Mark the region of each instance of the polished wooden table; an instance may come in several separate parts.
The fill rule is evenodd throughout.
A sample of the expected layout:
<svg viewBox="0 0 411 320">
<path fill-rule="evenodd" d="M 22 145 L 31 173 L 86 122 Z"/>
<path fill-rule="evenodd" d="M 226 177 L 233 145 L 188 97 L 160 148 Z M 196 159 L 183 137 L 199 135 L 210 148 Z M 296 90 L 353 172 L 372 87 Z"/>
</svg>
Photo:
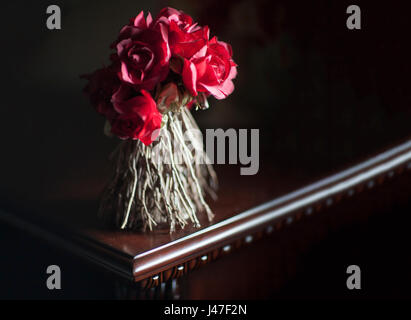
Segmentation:
<svg viewBox="0 0 411 320">
<path fill-rule="evenodd" d="M 261 173 L 254 176 L 240 176 L 238 166 L 217 166 L 221 185 L 218 202 L 209 202 L 215 214 L 214 221 L 201 220 L 200 229 L 188 228 L 170 234 L 167 229 L 151 232 L 112 231 L 100 225 L 95 215 L 103 178 L 85 176 L 74 181 L 60 181 L 53 194 L 36 191 L 26 206 L 16 200 L 3 201 L 0 217 L 3 221 L 44 239 L 66 252 L 70 252 L 99 266 L 108 273 L 115 275 L 119 285 L 117 296 L 139 298 L 256 298 L 267 297 L 293 274 L 298 256 L 325 234 L 342 225 L 367 218 L 376 207 L 388 206 L 393 202 L 409 200 L 411 193 L 411 140 L 406 139 L 401 142 L 365 158 L 315 179 L 300 172 L 276 172 L 267 160 L 262 163 Z"/>
</svg>

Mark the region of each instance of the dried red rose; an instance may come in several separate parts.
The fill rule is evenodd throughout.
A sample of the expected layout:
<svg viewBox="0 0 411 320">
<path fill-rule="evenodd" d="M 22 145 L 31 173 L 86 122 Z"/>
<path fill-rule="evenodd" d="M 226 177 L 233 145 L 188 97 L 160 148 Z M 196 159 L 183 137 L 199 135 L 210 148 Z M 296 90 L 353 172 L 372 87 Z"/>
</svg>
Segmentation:
<svg viewBox="0 0 411 320">
<path fill-rule="evenodd" d="M 212 95 L 218 99 L 223 99 L 233 92 L 234 86 L 232 80 L 237 76 L 237 66 L 232 59 L 232 51 L 231 46 L 224 42 L 218 41 L 216 37 L 212 38 L 207 45 L 207 50 L 204 55 L 198 54 L 189 60 L 185 58 L 184 62 L 182 74 L 184 84 L 190 92 L 194 95 L 198 92 L 204 92 Z"/>
<path fill-rule="evenodd" d="M 150 90 L 154 89 L 155 85 L 165 79 L 169 70 L 169 60 L 171 55 L 168 43 L 168 34 L 165 24 L 152 25 L 152 21 L 150 13 L 146 20 L 142 11 L 130 24 L 123 27 L 115 46 L 120 64 L 120 69 L 117 74 L 121 80 L 134 86 L 136 90 Z"/>
<path fill-rule="evenodd" d="M 93 73 L 89 75 L 82 76 L 82 78 L 89 80 L 89 82 L 84 89 L 84 92 L 89 96 L 91 104 L 93 105 L 97 112 L 103 115 L 109 119 L 114 117 L 116 113 L 111 102 L 111 98 L 114 93 L 120 87 L 120 82 L 118 78 L 114 69 L 110 67 L 97 70 Z"/>
<path fill-rule="evenodd" d="M 156 18 L 156 22 L 154 23 L 164 22 L 167 24 L 168 22 L 173 21 L 183 30 L 187 30 L 189 32 L 200 28 L 193 20 L 189 15 L 180 10 L 175 9 L 170 7 L 164 7 L 160 12 Z"/>
<path fill-rule="evenodd" d="M 163 24 L 167 25 L 168 31 L 168 38 L 172 56 L 179 56 L 186 59 L 190 59 L 195 55 L 201 52 L 205 53 L 209 37 L 209 29 L 207 26 L 203 27 L 198 26 L 197 24 L 193 22 L 192 18 L 183 12 L 172 8 L 164 8 L 156 19 L 155 24 Z"/>
<path fill-rule="evenodd" d="M 145 90 L 141 90 L 141 95 L 129 98 L 131 88 L 122 85 L 113 97 L 113 104 L 119 115 L 111 120 L 111 132 L 119 137 L 123 139 L 139 139 L 146 145 L 151 144 L 158 136 L 161 128 L 162 116 L 158 110 L 155 102 L 149 93 Z"/>
</svg>

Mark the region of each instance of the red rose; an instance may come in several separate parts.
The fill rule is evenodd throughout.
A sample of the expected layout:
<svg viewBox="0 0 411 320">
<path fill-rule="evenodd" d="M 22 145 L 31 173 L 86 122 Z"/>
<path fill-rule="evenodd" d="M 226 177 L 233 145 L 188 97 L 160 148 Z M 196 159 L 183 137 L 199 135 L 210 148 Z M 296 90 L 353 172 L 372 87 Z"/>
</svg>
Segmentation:
<svg viewBox="0 0 411 320">
<path fill-rule="evenodd" d="M 218 99 L 223 99 L 233 92 L 234 86 L 232 80 L 237 76 L 237 66 L 232 59 L 232 51 L 231 46 L 224 42 L 218 41 L 215 37 L 209 41 L 206 51 L 204 55 L 200 53 L 194 56 L 190 59 L 184 59 L 182 74 L 184 84 L 193 96 L 197 96 L 197 92 L 204 92 L 212 95 Z"/>
<path fill-rule="evenodd" d="M 143 11 L 129 24 L 122 28 L 118 39 L 115 45 L 120 63 L 120 68 L 118 75 L 121 80 L 134 86 L 136 90 L 152 90 L 157 84 L 165 79 L 169 70 L 170 51 L 168 43 L 168 33 L 165 25 L 161 24 L 153 25 L 150 13 L 145 20 Z"/>
<path fill-rule="evenodd" d="M 212 95 L 219 99 L 227 97 L 235 89 L 232 81 L 237 75 L 237 66 L 232 59 L 232 51 L 229 45 L 214 38 L 209 41 L 209 28 L 196 25 L 190 16 L 181 11 L 170 8 L 164 8 L 154 21 L 149 13 L 145 19 L 143 11 L 121 29 L 119 36 L 113 46 L 117 51 L 110 56 L 112 64 L 85 77 L 90 81 L 85 89 L 97 111 L 105 116 L 110 123 L 112 133 L 123 139 L 138 139 L 147 145 L 151 144 L 158 136 L 162 121 L 162 112 L 173 111 L 183 105 L 190 107 L 194 105 L 200 108 L 208 108 L 207 96 Z M 153 100 L 154 93 L 158 104 Z M 185 90 L 181 85 L 182 80 Z"/>
<path fill-rule="evenodd" d="M 173 21 L 183 30 L 187 30 L 199 28 L 196 23 L 194 25 L 193 19 L 182 11 L 170 7 L 166 7 L 161 10 L 156 19 L 156 23 L 161 22 Z"/>
<path fill-rule="evenodd" d="M 183 12 L 172 8 L 163 8 L 156 19 L 155 24 L 165 24 L 168 28 L 168 36 L 171 52 L 173 56 L 180 56 L 187 59 L 191 59 L 195 54 L 202 50 L 205 52 L 209 36 L 209 31 L 208 27 L 201 27 L 194 23 L 191 17 Z"/>
<path fill-rule="evenodd" d="M 117 113 L 116 113 L 111 102 L 112 95 L 117 91 L 120 85 L 120 82 L 116 74 L 116 70 L 111 66 L 111 67 L 99 69 L 90 75 L 85 75 L 81 77 L 89 80 L 89 82 L 84 89 L 84 91 L 90 98 L 91 104 L 93 105 L 97 112 L 103 115 L 109 119 L 115 117 Z"/>
<path fill-rule="evenodd" d="M 158 136 L 161 128 L 162 116 L 158 110 L 155 102 L 149 93 L 145 90 L 141 90 L 141 95 L 129 98 L 127 98 L 132 91 L 127 86 L 122 85 L 112 98 L 114 107 L 118 113 L 117 117 L 111 120 L 111 132 L 123 139 L 139 139 L 146 145 L 151 144 Z"/>
</svg>

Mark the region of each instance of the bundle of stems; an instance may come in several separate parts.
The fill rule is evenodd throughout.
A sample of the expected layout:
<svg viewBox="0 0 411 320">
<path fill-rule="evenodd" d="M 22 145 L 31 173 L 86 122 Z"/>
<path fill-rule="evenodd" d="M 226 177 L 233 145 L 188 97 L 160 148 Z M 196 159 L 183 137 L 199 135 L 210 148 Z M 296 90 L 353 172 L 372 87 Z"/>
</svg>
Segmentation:
<svg viewBox="0 0 411 320">
<path fill-rule="evenodd" d="M 197 227 L 201 226 L 196 213 L 205 212 L 210 222 L 214 215 L 205 200 L 207 194 L 216 200 L 216 192 L 218 185 L 216 174 L 205 153 L 201 133 L 195 121 L 187 107 L 182 107 L 176 112 L 170 111 L 163 116 L 163 124 L 159 137 L 148 147 L 138 140 L 123 140 L 111 156 L 115 163 L 114 176 L 103 192 L 100 206 L 99 215 L 110 224 L 122 229 L 152 229 L 169 225 L 170 233 L 175 231 L 178 224 L 182 229 L 190 222 Z"/>
</svg>

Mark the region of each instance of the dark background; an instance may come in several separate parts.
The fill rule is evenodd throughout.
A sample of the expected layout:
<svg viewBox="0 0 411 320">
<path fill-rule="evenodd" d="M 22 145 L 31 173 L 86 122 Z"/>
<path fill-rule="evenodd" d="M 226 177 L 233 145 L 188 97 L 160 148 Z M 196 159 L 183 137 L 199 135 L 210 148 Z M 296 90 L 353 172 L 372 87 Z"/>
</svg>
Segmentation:
<svg viewBox="0 0 411 320">
<path fill-rule="evenodd" d="M 210 100 L 210 110 L 194 114 L 201 128 L 260 128 L 261 162 L 280 171 L 296 171 L 314 177 L 333 171 L 410 136 L 411 132 L 411 102 L 410 77 L 411 71 L 409 35 L 411 22 L 406 2 L 355 1 L 362 11 L 362 30 L 348 30 L 346 26 L 346 8 L 353 3 L 349 1 L 282 1 L 264 0 L 254 1 L 214 0 L 192 1 L 16 1 L 1 5 L 0 27 L 2 34 L 0 133 L 1 139 L 0 202 L 3 207 L 29 206 L 30 201 L 39 197 L 56 198 L 62 181 L 66 181 L 64 188 L 73 188 L 78 177 L 87 177 L 93 182 L 117 141 L 103 136 L 103 119 L 95 113 L 82 93 L 85 83 L 78 77 L 108 63 L 109 46 L 121 27 L 141 10 L 150 11 L 155 15 L 161 8 L 168 5 L 186 11 L 201 23 L 209 25 L 212 34 L 232 44 L 239 72 L 234 93 L 224 101 Z M 29 244 L 24 240 L 19 241 L 19 233 L 2 225 L 1 237 L 2 247 L 7 254 L 2 255 L 0 298 L 50 296 L 36 290 L 36 272 L 27 274 L 27 268 L 15 269 L 21 258 L 19 254 Z M 362 250 L 354 251 L 371 265 L 375 256 L 362 254 L 371 246 L 370 241 L 382 241 L 378 234 L 384 223 L 376 218 L 367 224 L 343 231 L 324 242 L 324 247 L 317 248 L 307 266 L 315 266 L 322 250 L 326 250 L 329 242 L 342 243 L 346 234 L 354 234 Z M 58 4 L 62 11 L 62 30 L 47 30 L 46 25 L 46 7 L 52 4 Z M 74 288 L 69 297 L 107 297 L 105 290 L 87 291 Z M 407 253 L 384 250 L 387 261 L 394 265 L 402 264 L 397 260 Z M 39 248 L 35 255 L 41 270 L 51 251 Z M 410 212 L 410 207 L 404 206 L 380 214 L 389 216 L 395 212 Z M 302 286 L 309 273 L 289 286 Z M 85 198 L 93 187 L 84 184 L 82 193 Z M 385 238 L 393 240 L 393 235 L 400 236 L 391 228 Z M 410 239 L 406 238 L 391 243 L 404 245 Z M 350 254 L 342 252 L 339 256 L 341 261 Z M 385 268 L 374 266 L 376 275 Z M 409 282 L 409 272 L 401 269 Z M 72 271 L 73 278 L 79 272 Z"/>
</svg>

